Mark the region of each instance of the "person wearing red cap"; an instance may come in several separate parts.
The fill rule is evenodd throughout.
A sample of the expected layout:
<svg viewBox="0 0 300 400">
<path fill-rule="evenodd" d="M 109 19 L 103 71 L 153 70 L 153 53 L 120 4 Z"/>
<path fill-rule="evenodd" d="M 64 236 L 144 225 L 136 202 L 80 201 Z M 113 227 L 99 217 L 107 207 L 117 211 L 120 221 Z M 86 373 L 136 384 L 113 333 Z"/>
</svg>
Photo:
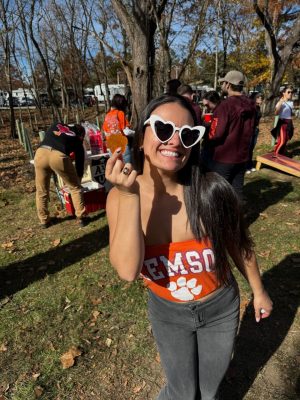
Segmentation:
<svg viewBox="0 0 300 400">
<path fill-rule="evenodd" d="M 245 84 L 245 77 L 240 71 L 229 71 L 224 78 L 219 79 L 222 91 L 228 97 L 218 105 L 213 114 L 213 118 L 205 149 L 207 166 L 210 170 L 218 173 L 222 176 L 232 185 L 239 196 L 242 200 L 243 194 L 243 187 L 246 164 L 248 160 L 250 143 L 254 131 L 256 115 L 255 104 L 247 97 L 241 93 Z"/>
</svg>

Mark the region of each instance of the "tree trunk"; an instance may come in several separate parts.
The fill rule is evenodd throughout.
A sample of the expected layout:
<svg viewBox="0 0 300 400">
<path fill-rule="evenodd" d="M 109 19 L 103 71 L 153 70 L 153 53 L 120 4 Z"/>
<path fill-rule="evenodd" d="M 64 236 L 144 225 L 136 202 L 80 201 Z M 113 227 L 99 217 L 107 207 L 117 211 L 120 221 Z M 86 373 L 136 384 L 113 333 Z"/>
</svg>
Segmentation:
<svg viewBox="0 0 300 400">
<path fill-rule="evenodd" d="M 154 59 L 155 55 L 154 38 L 154 34 L 156 29 L 156 25 L 151 12 L 152 1 L 148 0 L 133 1 L 133 5 L 129 11 L 122 0 L 112 0 L 113 7 L 121 23 L 126 31 L 132 52 L 132 64 L 130 67 L 126 62 L 122 62 L 132 91 L 133 107 L 133 126 L 137 121 L 138 117 L 149 102 L 152 94 L 152 82 L 154 70 Z"/>
<path fill-rule="evenodd" d="M 60 111 L 58 107 L 57 106 L 56 101 L 53 94 L 53 89 L 52 87 L 53 85 L 51 81 L 50 74 L 46 59 L 45 58 L 37 41 L 35 37 L 35 33 L 33 29 L 33 24 L 34 12 L 36 1 L 32 0 L 31 5 L 31 12 L 29 26 L 29 33 L 31 40 L 39 55 L 45 72 L 47 91 L 51 105 L 52 108 L 53 118 L 61 120 L 62 119 Z"/>
<path fill-rule="evenodd" d="M 265 107 L 265 114 L 267 115 L 274 112 L 274 106 L 276 99 L 279 95 L 280 87 L 286 68 L 292 57 L 293 51 L 300 43 L 300 13 L 296 19 L 295 19 L 293 24 L 286 39 L 284 39 L 285 43 L 281 43 L 282 49 L 279 54 L 278 45 L 279 40 L 275 33 L 280 29 L 275 30 L 274 25 L 268 16 L 258 4 L 258 0 L 253 0 L 253 5 L 254 9 L 266 31 L 266 45 L 269 53 L 271 64 L 271 75 L 269 87 L 266 98 Z"/>
</svg>

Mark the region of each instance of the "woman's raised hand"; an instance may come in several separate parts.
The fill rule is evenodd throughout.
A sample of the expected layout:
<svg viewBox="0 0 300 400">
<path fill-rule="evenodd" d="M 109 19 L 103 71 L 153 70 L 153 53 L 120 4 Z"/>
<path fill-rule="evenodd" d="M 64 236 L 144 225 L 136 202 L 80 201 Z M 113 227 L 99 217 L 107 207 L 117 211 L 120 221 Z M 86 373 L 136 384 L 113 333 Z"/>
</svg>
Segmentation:
<svg viewBox="0 0 300 400">
<path fill-rule="evenodd" d="M 120 191 L 132 193 L 138 193 L 138 186 L 136 180 L 137 175 L 137 171 L 133 169 L 132 164 L 128 163 L 124 164 L 121 155 L 121 148 L 118 148 L 107 161 L 106 166 L 105 175 L 106 179 L 119 189 Z"/>
</svg>

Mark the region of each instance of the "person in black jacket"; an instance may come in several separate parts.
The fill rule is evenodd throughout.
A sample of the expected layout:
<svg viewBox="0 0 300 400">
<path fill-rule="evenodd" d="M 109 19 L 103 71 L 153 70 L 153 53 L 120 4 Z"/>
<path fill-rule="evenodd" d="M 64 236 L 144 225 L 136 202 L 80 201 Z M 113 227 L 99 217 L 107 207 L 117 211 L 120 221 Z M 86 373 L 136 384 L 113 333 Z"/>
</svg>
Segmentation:
<svg viewBox="0 0 300 400">
<path fill-rule="evenodd" d="M 38 217 L 43 228 L 47 228 L 50 224 L 50 220 L 48 208 L 50 181 L 53 172 L 59 175 L 67 186 L 69 188 L 75 210 L 77 221 L 80 226 L 84 226 L 87 224 L 86 213 L 80 183 L 83 175 L 84 167 L 84 152 L 83 141 L 85 133 L 85 129 L 80 125 L 66 125 L 62 123 L 55 123 L 47 131 L 44 139 L 37 150 L 34 158 L 36 191 L 36 204 Z M 75 160 L 75 168 L 70 155 L 74 152 Z"/>
</svg>

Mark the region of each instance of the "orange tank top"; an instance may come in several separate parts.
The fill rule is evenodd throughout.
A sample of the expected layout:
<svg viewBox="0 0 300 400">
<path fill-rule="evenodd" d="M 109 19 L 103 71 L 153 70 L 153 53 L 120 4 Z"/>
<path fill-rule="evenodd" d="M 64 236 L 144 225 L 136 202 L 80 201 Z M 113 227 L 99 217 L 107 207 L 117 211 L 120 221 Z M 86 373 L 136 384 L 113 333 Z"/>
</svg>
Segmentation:
<svg viewBox="0 0 300 400">
<path fill-rule="evenodd" d="M 157 245 L 146 246 L 145 253 L 145 257 L 141 273 L 146 287 L 147 287 L 158 296 L 171 301 L 180 302 L 194 301 L 200 299 L 216 290 L 219 286 L 216 275 L 214 271 L 214 255 L 210 241 L 207 239 L 199 241 L 194 239 L 188 241 Z"/>
</svg>

